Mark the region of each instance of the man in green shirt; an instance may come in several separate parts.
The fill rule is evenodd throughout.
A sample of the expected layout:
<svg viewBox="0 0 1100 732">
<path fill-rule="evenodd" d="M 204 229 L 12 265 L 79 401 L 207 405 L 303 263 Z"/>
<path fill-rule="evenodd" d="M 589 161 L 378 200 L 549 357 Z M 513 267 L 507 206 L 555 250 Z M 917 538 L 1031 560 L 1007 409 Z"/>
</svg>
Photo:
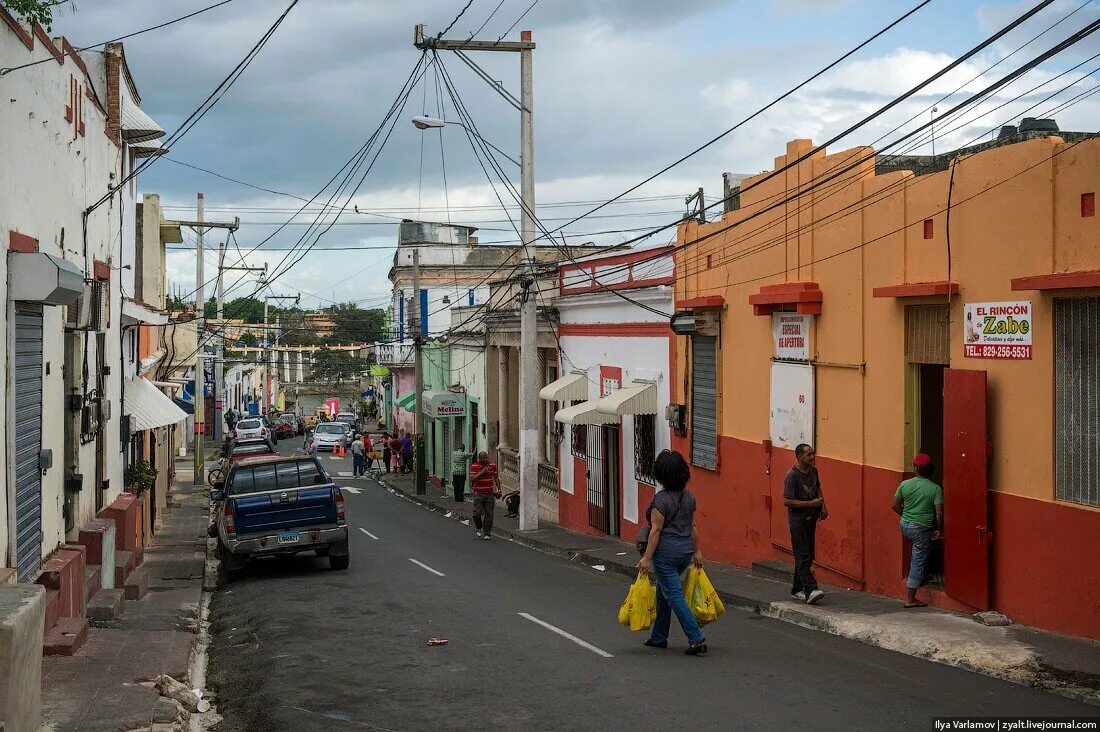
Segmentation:
<svg viewBox="0 0 1100 732">
<path fill-rule="evenodd" d="M 465 488 L 468 471 L 468 463 L 471 456 L 464 450 L 464 446 L 460 443 L 456 443 L 452 455 L 452 484 L 454 499 L 457 502 L 464 502 Z"/>
<path fill-rule="evenodd" d="M 912 548 L 910 570 L 906 583 L 907 591 L 906 608 L 926 607 L 927 603 L 916 600 L 916 590 L 923 583 L 925 568 L 933 541 L 941 538 L 943 526 L 943 489 L 931 479 L 934 469 L 931 457 L 923 453 L 914 456 L 913 463 L 917 475 L 901 483 L 894 495 L 892 508 L 900 517 L 900 528 L 903 535 L 910 540 Z"/>
</svg>

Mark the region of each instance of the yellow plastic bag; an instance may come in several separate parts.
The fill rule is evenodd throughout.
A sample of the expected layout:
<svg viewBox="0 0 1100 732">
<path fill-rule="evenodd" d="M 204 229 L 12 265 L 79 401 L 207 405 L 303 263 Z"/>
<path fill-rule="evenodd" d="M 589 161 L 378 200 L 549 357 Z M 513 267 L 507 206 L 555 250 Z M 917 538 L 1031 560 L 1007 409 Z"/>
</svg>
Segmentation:
<svg viewBox="0 0 1100 732">
<path fill-rule="evenodd" d="M 703 569 L 693 566 L 689 570 L 684 585 L 684 593 L 687 601 L 697 622 L 701 625 L 705 625 L 714 621 L 725 612 L 724 604 Z"/>
<path fill-rule="evenodd" d="M 636 580 L 630 587 L 626 598 L 619 609 L 618 618 L 619 624 L 633 631 L 642 631 L 650 628 L 655 620 L 656 612 L 655 598 L 656 594 L 656 588 L 647 574 L 639 573 Z"/>
</svg>

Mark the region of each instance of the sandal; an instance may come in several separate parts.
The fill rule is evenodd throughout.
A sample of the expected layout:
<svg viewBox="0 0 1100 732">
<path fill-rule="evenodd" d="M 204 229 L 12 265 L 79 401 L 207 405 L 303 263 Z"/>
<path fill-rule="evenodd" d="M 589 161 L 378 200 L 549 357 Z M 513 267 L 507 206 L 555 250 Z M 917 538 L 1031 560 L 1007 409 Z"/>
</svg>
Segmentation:
<svg viewBox="0 0 1100 732">
<path fill-rule="evenodd" d="M 689 646 L 685 651 L 685 654 L 693 656 L 706 654 L 708 650 L 705 640 Z"/>
</svg>

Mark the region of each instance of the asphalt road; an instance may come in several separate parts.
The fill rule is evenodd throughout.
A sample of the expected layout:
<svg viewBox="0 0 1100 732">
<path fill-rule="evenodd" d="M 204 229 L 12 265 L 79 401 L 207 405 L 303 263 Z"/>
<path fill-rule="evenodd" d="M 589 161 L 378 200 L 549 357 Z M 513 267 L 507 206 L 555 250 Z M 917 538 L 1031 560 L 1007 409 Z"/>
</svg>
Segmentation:
<svg viewBox="0 0 1100 732">
<path fill-rule="evenodd" d="M 325 560 L 311 557 L 255 562 L 244 579 L 220 590 L 214 597 L 210 681 L 225 719 L 218 730 L 258 731 L 480 729 L 528 730 L 769 729 L 930 729 L 935 716 L 1096 715 L 1095 708 L 1063 698 L 734 610 L 706 628 L 711 653 L 699 658 L 682 655 L 686 642 L 675 621 L 669 650 L 643 648 L 644 633 L 626 632 L 615 621 L 628 582 L 503 540 L 477 541 L 472 528 L 440 517 L 366 479 L 342 479 L 352 531 L 350 570 L 330 571 Z M 431 637 L 447 638 L 448 645 L 428 647 Z M 332 470 L 348 471 L 349 460 Z"/>
</svg>

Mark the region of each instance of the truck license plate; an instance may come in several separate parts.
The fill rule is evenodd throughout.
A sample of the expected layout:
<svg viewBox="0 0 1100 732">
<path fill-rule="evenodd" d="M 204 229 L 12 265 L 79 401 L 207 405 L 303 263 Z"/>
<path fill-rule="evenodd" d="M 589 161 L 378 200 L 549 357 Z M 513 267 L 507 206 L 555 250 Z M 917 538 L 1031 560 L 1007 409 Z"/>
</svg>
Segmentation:
<svg viewBox="0 0 1100 732">
<path fill-rule="evenodd" d="M 283 531 L 279 533 L 278 542 L 280 544 L 298 543 L 300 539 L 300 532 L 296 531 Z"/>
</svg>

